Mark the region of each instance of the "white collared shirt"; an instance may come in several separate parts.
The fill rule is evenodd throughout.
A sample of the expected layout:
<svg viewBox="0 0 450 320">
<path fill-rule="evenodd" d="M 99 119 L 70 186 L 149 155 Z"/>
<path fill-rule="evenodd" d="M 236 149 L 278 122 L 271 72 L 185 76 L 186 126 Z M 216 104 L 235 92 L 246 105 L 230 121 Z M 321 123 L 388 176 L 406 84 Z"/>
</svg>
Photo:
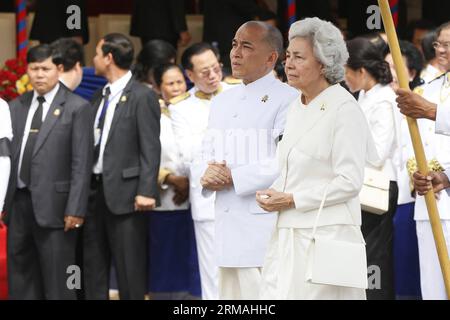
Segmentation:
<svg viewBox="0 0 450 320">
<path fill-rule="evenodd" d="M 20 154 L 18 170 L 17 174 L 18 178 L 18 187 L 23 188 L 26 186 L 20 178 L 20 173 L 22 162 L 24 150 L 28 139 L 29 133 L 31 126 L 32 120 L 37 109 L 39 105 L 37 99 L 39 95 L 35 90 L 34 93 L 31 105 L 29 109 L 25 126 Z M 42 122 L 44 122 L 51 105 L 60 87 L 59 82 L 53 89 L 44 95 L 45 101 L 43 104 L 42 115 Z"/>
<path fill-rule="evenodd" d="M 109 98 L 109 103 L 108 108 L 106 112 L 104 125 L 103 130 L 101 137 L 101 141 L 99 142 L 100 138 L 99 133 L 97 129 L 100 116 L 104 104 L 104 100 L 100 105 L 97 112 L 93 130 L 94 130 L 95 146 L 98 143 L 100 143 L 100 152 L 98 162 L 94 164 L 93 171 L 96 174 L 103 174 L 103 156 L 107 140 L 113 119 L 116 107 L 120 100 L 122 93 L 125 88 L 127 84 L 131 79 L 133 74 L 129 70 L 125 75 L 120 78 L 113 83 L 108 83 L 103 89 L 103 96 L 105 93 L 105 89 L 109 86 L 111 92 Z"/>
</svg>

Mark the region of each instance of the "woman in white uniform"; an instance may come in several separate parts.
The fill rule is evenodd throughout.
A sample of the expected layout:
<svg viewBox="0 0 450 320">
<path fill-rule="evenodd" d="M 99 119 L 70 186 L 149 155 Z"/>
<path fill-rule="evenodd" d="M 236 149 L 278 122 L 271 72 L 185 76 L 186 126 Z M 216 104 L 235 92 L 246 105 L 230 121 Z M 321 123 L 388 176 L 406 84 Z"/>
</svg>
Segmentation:
<svg viewBox="0 0 450 320">
<path fill-rule="evenodd" d="M 279 213 L 276 227 L 266 255 L 263 271 L 263 281 L 260 294 L 261 299 L 365 299 L 366 295 L 363 286 L 344 286 L 332 280 L 340 276 L 342 270 L 349 270 L 358 264 L 357 272 L 367 281 L 366 257 L 364 253 L 355 257 L 339 269 L 333 264 L 319 266 L 330 280 L 327 284 L 320 284 L 313 279 L 319 268 L 310 267 L 313 260 L 310 249 L 312 244 L 313 227 L 317 226 L 315 239 L 336 240 L 363 247 L 360 204 L 358 195 L 363 183 L 364 167 L 368 154 L 377 157 L 365 117 L 354 98 L 338 83 L 343 80 L 348 53 L 341 33 L 334 25 L 316 18 L 309 18 L 292 24 L 289 34 L 290 43 L 287 51 L 286 72 L 289 84 L 302 92 L 301 96 L 290 105 L 284 135 L 278 149 L 281 174 L 269 190 L 258 191 L 256 198 L 259 204 L 266 211 Z M 321 214 L 317 219 L 322 199 L 326 199 Z M 328 257 L 334 253 L 326 250 Z"/>
<path fill-rule="evenodd" d="M 9 180 L 11 163 L 10 158 L 10 144 L 13 135 L 12 130 L 10 114 L 8 104 L 4 100 L 0 99 L 0 213 L 3 212 L 3 208 L 8 184 Z"/>
</svg>

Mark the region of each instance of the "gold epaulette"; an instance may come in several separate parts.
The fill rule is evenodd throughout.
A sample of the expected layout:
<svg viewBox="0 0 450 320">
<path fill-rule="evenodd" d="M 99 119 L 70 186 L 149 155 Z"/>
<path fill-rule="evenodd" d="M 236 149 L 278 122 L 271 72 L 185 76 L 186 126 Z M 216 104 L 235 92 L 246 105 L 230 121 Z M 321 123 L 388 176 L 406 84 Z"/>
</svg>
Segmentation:
<svg viewBox="0 0 450 320">
<path fill-rule="evenodd" d="M 424 91 L 423 87 L 417 87 L 412 91 L 415 93 L 421 96 L 423 96 Z"/>
<path fill-rule="evenodd" d="M 235 78 L 231 76 L 227 76 L 223 81 L 228 84 L 231 85 L 241 84 L 243 80 Z"/>
<path fill-rule="evenodd" d="M 413 174 L 418 171 L 418 168 L 416 160 L 413 156 L 412 158 L 408 159 L 407 163 L 406 165 L 408 174 L 410 178 L 410 188 L 411 192 L 414 188 L 413 181 Z M 428 161 L 428 169 L 429 171 L 440 172 L 444 172 L 445 170 L 441 164 L 439 163 L 437 159 L 434 158 Z"/>
<path fill-rule="evenodd" d="M 162 107 L 160 108 L 161 110 L 161 114 L 163 114 L 170 118 L 171 116 L 171 114 L 169 108 L 165 106 L 166 107 Z"/>
<path fill-rule="evenodd" d="M 188 92 L 185 93 L 180 95 L 169 100 L 170 104 L 172 104 L 174 105 L 180 102 L 185 100 L 190 97 L 190 93 Z"/>
</svg>

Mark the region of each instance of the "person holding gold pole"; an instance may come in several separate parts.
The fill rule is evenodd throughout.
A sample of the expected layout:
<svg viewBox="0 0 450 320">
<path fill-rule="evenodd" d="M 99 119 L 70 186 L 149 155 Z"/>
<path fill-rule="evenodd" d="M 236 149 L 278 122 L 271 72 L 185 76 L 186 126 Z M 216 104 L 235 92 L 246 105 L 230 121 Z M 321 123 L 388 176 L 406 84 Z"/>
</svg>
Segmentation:
<svg viewBox="0 0 450 320">
<path fill-rule="evenodd" d="M 438 196 L 438 205 L 442 227 L 447 247 L 450 248 L 450 189 L 445 192 L 440 192 L 448 187 L 448 176 L 450 172 L 450 138 L 439 134 L 450 135 L 449 120 L 450 112 L 450 76 L 448 72 L 450 68 L 450 23 L 446 23 L 437 30 L 437 41 L 433 43 L 440 65 L 445 66 L 447 72 L 429 83 L 416 89 L 414 94 L 403 89 L 398 90 L 398 105 L 402 113 L 413 118 L 417 118 L 422 135 L 425 136 L 425 148 L 428 159 L 432 156 L 439 162 L 433 166 L 429 166 L 429 175 L 423 175 L 410 167 L 410 174 L 413 174 L 414 188 L 419 196 L 423 196 L 432 188 Z M 422 299 L 446 299 L 445 287 L 438 261 L 430 222 L 425 210 L 424 197 L 419 197 L 416 202 L 416 213 L 415 217 L 418 237 Z M 431 142 L 427 137 L 432 137 Z M 436 121 L 436 125 L 432 122 Z"/>
<path fill-rule="evenodd" d="M 431 227 L 435 242 L 446 291 L 448 298 L 450 295 L 450 261 L 448 257 L 448 251 L 437 207 L 433 190 L 429 190 L 425 195 L 425 200 L 429 214 Z M 383 20 L 384 26 L 388 36 L 389 44 L 399 79 L 401 89 L 408 89 L 408 80 L 404 68 L 398 40 L 394 26 L 391 12 L 387 0 L 378 0 Z M 414 118 L 408 117 L 408 123 L 419 170 L 423 174 L 428 172 L 427 164 L 417 122 Z M 396 93 L 400 96 L 397 102 L 401 105 L 405 103 L 401 98 L 401 94 L 412 96 L 400 89 Z"/>
</svg>

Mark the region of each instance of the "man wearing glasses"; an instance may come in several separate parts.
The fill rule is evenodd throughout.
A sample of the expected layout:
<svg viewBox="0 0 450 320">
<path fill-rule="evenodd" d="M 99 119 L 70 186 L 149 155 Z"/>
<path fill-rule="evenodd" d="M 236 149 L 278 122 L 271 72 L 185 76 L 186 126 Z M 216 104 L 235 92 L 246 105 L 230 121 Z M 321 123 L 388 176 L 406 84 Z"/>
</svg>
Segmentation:
<svg viewBox="0 0 450 320">
<path fill-rule="evenodd" d="M 171 114 L 173 129 L 178 142 L 182 160 L 190 179 L 190 198 L 192 215 L 194 222 L 202 290 L 202 296 L 203 300 L 218 299 L 218 269 L 214 261 L 213 241 L 214 237 L 214 198 L 203 198 L 201 193 L 200 179 L 206 167 L 197 164 L 194 160 L 199 154 L 204 134 L 207 128 L 211 102 L 215 96 L 233 85 L 222 81 L 222 67 L 218 59 L 218 54 L 215 48 L 207 43 L 196 43 L 184 51 L 182 58 L 182 64 L 190 80 L 194 83 L 194 87 L 186 93 L 174 99 L 169 107 Z"/>
<path fill-rule="evenodd" d="M 439 199 L 438 204 L 439 212 L 444 234 L 447 241 L 447 246 L 450 250 L 450 194 L 450 190 L 446 193 L 440 192 L 449 187 L 450 165 L 450 138 L 441 135 L 450 136 L 450 21 L 437 29 L 437 41 L 433 44 L 439 64 L 445 67 L 446 73 L 420 88 L 415 93 L 401 89 L 397 89 L 397 97 L 398 106 L 403 114 L 413 118 L 420 119 L 418 122 L 424 144 L 425 152 L 428 160 L 437 159 L 445 170 L 438 172 L 431 171 L 428 176 L 424 176 L 417 172 L 413 176 L 415 189 L 419 196 L 423 196 L 433 187 Z M 433 238 L 431 226 L 425 206 L 423 197 L 418 197 L 416 201 L 416 207 L 415 216 L 419 248 L 422 299 L 446 299 L 446 293 Z M 417 210 L 417 203 L 422 203 L 422 210 Z"/>
</svg>

